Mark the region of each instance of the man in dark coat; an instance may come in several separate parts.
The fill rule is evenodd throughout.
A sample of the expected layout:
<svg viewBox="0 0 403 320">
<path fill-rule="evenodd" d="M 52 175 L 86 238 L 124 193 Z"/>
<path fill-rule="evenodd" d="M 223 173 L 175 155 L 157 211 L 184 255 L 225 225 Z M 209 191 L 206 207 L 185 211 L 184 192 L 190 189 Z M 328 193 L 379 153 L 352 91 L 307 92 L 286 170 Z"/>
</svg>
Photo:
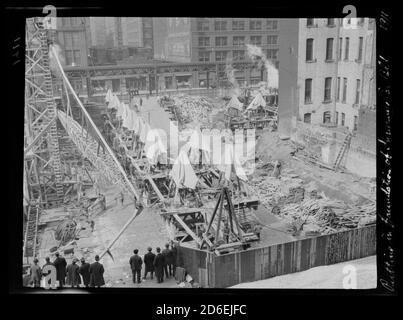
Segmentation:
<svg viewBox="0 0 403 320">
<path fill-rule="evenodd" d="M 146 278 L 149 271 L 151 274 L 151 280 L 153 279 L 154 267 L 154 260 L 156 256 L 153 252 L 152 254 L 152 248 L 150 247 L 148 247 L 148 253 L 145 254 L 144 257 L 145 270 L 143 279 L 147 279 Z"/>
<path fill-rule="evenodd" d="M 90 270 L 90 264 L 86 262 L 84 258 L 81 258 L 81 264 L 79 268 L 79 273 L 82 277 L 84 286 L 87 287 L 89 286 L 90 280 L 90 273 L 89 268 Z"/>
<path fill-rule="evenodd" d="M 130 258 L 129 263 L 131 267 L 133 278 L 133 283 L 136 283 L 136 277 L 138 283 L 141 283 L 141 271 L 143 262 L 142 258 L 138 255 L 138 249 L 136 249 L 133 251 L 134 255 Z"/>
<path fill-rule="evenodd" d="M 78 260 L 77 258 L 74 258 L 71 264 L 68 265 L 66 270 L 67 276 L 66 284 L 74 288 L 75 287 L 79 287 L 79 285 L 81 282 L 80 276 L 79 273 L 79 266 L 76 264 Z"/>
<path fill-rule="evenodd" d="M 156 248 L 157 254 L 154 260 L 154 266 L 157 279 L 158 284 L 163 282 L 164 270 L 163 270 L 165 263 L 165 259 L 162 253 L 161 254 L 161 249 L 158 247 Z"/>
<path fill-rule="evenodd" d="M 168 272 L 168 265 L 170 264 L 171 260 L 171 255 L 169 247 L 169 246 L 168 242 L 165 246 L 165 248 L 162 252 L 162 253 L 164 257 L 164 263 L 165 261 L 163 268 L 165 275 L 166 278 L 168 278 L 170 274 Z"/>
<path fill-rule="evenodd" d="M 60 257 L 58 252 L 55 253 L 56 258 L 53 263 L 56 269 L 57 273 L 57 279 L 59 282 L 59 286 L 62 287 L 65 285 L 66 269 L 67 263 L 64 257 Z"/>
<path fill-rule="evenodd" d="M 104 285 L 105 285 L 104 277 L 103 276 L 104 270 L 103 266 L 99 261 L 99 256 L 97 255 L 96 254 L 95 259 L 96 261 L 90 265 L 89 271 L 90 273 L 90 287 L 98 287 L 98 288 Z"/>
<path fill-rule="evenodd" d="M 175 277 L 176 271 L 177 255 L 177 249 L 174 243 L 172 241 L 171 245 L 172 265 L 172 273 L 173 277 Z"/>
</svg>

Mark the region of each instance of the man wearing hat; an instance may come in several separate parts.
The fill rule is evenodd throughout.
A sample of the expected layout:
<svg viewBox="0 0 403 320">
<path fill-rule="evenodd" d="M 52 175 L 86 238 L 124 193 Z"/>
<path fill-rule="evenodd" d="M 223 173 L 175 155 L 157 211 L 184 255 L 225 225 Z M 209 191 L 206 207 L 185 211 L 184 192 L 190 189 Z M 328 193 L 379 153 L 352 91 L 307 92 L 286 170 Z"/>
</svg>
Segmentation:
<svg viewBox="0 0 403 320">
<path fill-rule="evenodd" d="M 81 264 L 79 268 L 79 273 L 82 277 L 84 286 L 87 287 L 89 286 L 90 280 L 90 273 L 89 268 L 90 270 L 90 264 L 86 262 L 85 261 L 84 257 L 82 257 L 81 260 Z"/>
<path fill-rule="evenodd" d="M 171 252 L 169 248 L 169 246 L 168 242 L 165 246 L 165 248 L 162 252 L 162 253 L 164 257 L 164 265 L 163 267 L 166 279 L 167 277 L 168 279 L 171 274 L 171 272 L 169 272 L 168 271 L 168 266 L 170 270 L 171 271 Z"/>
<path fill-rule="evenodd" d="M 56 258 L 53 263 L 54 267 L 55 266 L 57 274 L 57 279 L 59 282 L 59 286 L 62 287 L 65 285 L 66 269 L 67 263 L 64 257 L 60 257 L 59 252 L 56 252 L 55 254 Z"/>
<path fill-rule="evenodd" d="M 148 251 L 144 256 L 144 260 L 145 268 L 144 277 L 143 279 L 145 280 L 147 276 L 148 272 L 152 273 L 151 274 L 151 280 L 153 279 L 154 269 L 154 263 L 155 255 L 156 254 L 152 253 L 152 248 L 150 247 L 148 247 Z"/>
<path fill-rule="evenodd" d="M 161 252 L 161 249 L 158 247 L 156 248 L 157 254 L 154 260 L 155 274 L 156 272 L 157 282 L 162 284 L 164 275 L 164 271 L 163 269 L 165 264 L 165 260 L 164 256 Z"/>
<path fill-rule="evenodd" d="M 100 258 L 97 254 L 95 257 L 95 262 L 91 264 L 89 269 L 90 275 L 90 287 L 98 287 L 98 288 L 104 285 L 105 285 L 104 276 L 103 278 L 104 270 L 103 265 L 99 262 Z"/>
<path fill-rule="evenodd" d="M 81 282 L 79 271 L 79 266 L 76 264 L 78 260 L 77 258 L 73 258 L 72 263 L 67 266 L 67 277 L 66 284 L 69 285 L 74 288 L 75 287 L 79 287 L 79 285 Z"/>
<path fill-rule="evenodd" d="M 138 255 L 138 249 L 134 249 L 133 253 L 135 254 L 130 258 L 129 263 L 132 271 L 133 279 L 133 283 L 136 283 L 136 279 L 137 279 L 137 283 L 141 283 L 141 271 L 143 262 L 142 258 Z"/>
</svg>

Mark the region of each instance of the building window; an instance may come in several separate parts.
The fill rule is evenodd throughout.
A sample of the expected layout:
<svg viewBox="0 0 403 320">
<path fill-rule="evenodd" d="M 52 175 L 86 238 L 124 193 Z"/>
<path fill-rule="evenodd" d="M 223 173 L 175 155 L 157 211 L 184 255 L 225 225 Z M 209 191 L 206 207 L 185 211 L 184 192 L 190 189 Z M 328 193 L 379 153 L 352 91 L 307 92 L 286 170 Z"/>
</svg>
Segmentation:
<svg viewBox="0 0 403 320">
<path fill-rule="evenodd" d="M 337 88 L 336 97 L 336 101 L 340 101 L 340 82 L 341 78 L 339 76 L 337 79 Z"/>
<path fill-rule="evenodd" d="M 349 37 L 346 37 L 345 40 L 345 53 L 344 60 L 348 60 L 349 58 Z"/>
<path fill-rule="evenodd" d="M 311 103 L 312 101 L 312 79 L 306 79 L 305 82 L 305 104 Z"/>
<path fill-rule="evenodd" d="M 73 50 L 73 54 L 74 64 L 77 65 L 81 65 L 81 54 L 80 50 Z"/>
<path fill-rule="evenodd" d="M 259 46 L 262 45 L 262 37 L 260 36 L 251 36 L 250 41 L 251 39 L 251 44 Z"/>
<path fill-rule="evenodd" d="M 238 61 L 246 60 L 245 59 L 245 51 L 243 50 L 234 50 L 233 53 L 233 60 Z"/>
<path fill-rule="evenodd" d="M 359 37 L 359 43 L 358 52 L 358 56 L 357 61 L 360 62 L 362 61 L 362 57 L 363 45 L 363 37 Z"/>
<path fill-rule="evenodd" d="M 73 55 L 73 51 L 71 50 L 65 50 L 65 55 L 66 65 L 71 66 L 73 64 L 74 60 Z"/>
<path fill-rule="evenodd" d="M 356 104 L 358 105 L 360 100 L 360 86 L 361 84 L 359 79 L 357 79 L 356 82 L 356 88 L 355 103 Z"/>
<path fill-rule="evenodd" d="M 218 46 L 227 46 L 228 44 L 227 37 L 216 37 L 215 40 L 215 45 Z"/>
<path fill-rule="evenodd" d="M 278 51 L 280 50 L 276 49 L 268 49 L 267 52 L 267 58 L 270 59 L 277 60 L 278 58 Z"/>
<path fill-rule="evenodd" d="M 168 89 L 172 89 L 173 87 L 173 78 L 172 76 L 169 76 L 165 77 L 165 88 Z"/>
<path fill-rule="evenodd" d="M 345 113 L 341 113 L 341 126 L 345 126 Z"/>
<path fill-rule="evenodd" d="M 234 36 L 233 39 L 233 45 L 236 46 L 241 46 L 245 45 L 245 37 L 243 36 Z"/>
<path fill-rule="evenodd" d="M 115 92 L 119 92 L 120 90 L 120 79 L 112 79 L 112 91 Z"/>
<path fill-rule="evenodd" d="M 276 20 L 267 20 L 266 29 L 269 30 L 277 30 L 278 28 L 278 21 Z"/>
<path fill-rule="evenodd" d="M 217 62 L 222 61 L 226 61 L 227 57 L 227 51 L 216 51 L 215 54 L 215 59 Z"/>
<path fill-rule="evenodd" d="M 347 91 L 347 78 L 343 78 L 343 89 L 342 102 L 345 103 L 346 103 Z"/>
<path fill-rule="evenodd" d="M 71 48 L 73 47 L 73 43 L 72 34 L 71 32 L 64 32 L 64 47 L 67 48 Z"/>
<path fill-rule="evenodd" d="M 209 21 L 207 20 L 202 20 L 197 22 L 197 30 L 200 31 L 209 31 Z"/>
<path fill-rule="evenodd" d="M 215 21 L 214 25 L 215 29 L 215 31 L 226 31 L 227 29 L 227 21 L 223 21 L 219 20 L 220 21 Z"/>
<path fill-rule="evenodd" d="M 72 35 L 72 44 L 74 48 L 80 47 L 81 41 L 82 43 L 81 39 L 80 32 L 73 32 Z"/>
<path fill-rule="evenodd" d="M 308 18 L 307 21 L 307 27 L 313 27 L 314 25 L 314 19 L 312 18 Z"/>
<path fill-rule="evenodd" d="M 356 131 L 358 127 L 358 117 L 356 116 L 354 116 L 354 129 L 352 130 Z"/>
<path fill-rule="evenodd" d="M 338 125 L 338 120 L 339 114 L 336 110 L 335 115 L 335 124 Z"/>
<path fill-rule="evenodd" d="M 332 61 L 333 59 L 333 45 L 334 39 L 332 38 L 328 38 L 326 41 L 326 61 Z"/>
<path fill-rule="evenodd" d="M 326 102 L 331 101 L 331 90 L 332 78 L 330 77 L 326 77 L 325 79 L 324 96 L 324 101 Z"/>
<path fill-rule="evenodd" d="M 331 122 L 331 116 L 330 111 L 327 111 L 323 113 L 323 123 L 326 124 Z"/>
<path fill-rule="evenodd" d="M 310 38 L 306 40 L 306 61 L 313 61 L 313 43 L 314 39 Z"/>
<path fill-rule="evenodd" d="M 251 20 L 249 26 L 251 31 L 252 30 L 261 30 L 262 28 L 262 22 L 257 20 Z"/>
<path fill-rule="evenodd" d="M 199 62 L 209 62 L 210 60 L 210 52 L 206 51 L 200 51 L 199 54 Z"/>
<path fill-rule="evenodd" d="M 343 40 L 340 36 L 339 41 L 339 47 L 338 58 L 339 62 L 342 58 L 342 47 L 343 41 L 341 40 Z"/>
<path fill-rule="evenodd" d="M 210 44 L 210 38 L 208 37 L 199 37 L 199 45 L 200 47 L 209 46 Z"/>
<path fill-rule="evenodd" d="M 332 27 L 335 26 L 335 19 L 333 18 L 328 18 L 327 21 L 327 25 L 328 27 Z"/>
<path fill-rule="evenodd" d="M 311 113 L 305 113 L 304 116 L 304 123 L 311 123 Z"/>
<path fill-rule="evenodd" d="M 245 28 L 245 22 L 241 20 L 236 20 L 232 22 L 232 30 L 244 30 Z"/>
<path fill-rule="evenodd" d="M 267 36 L 267 44 L 272 45 L 277 45 L 278 43 L 278 36 L 274 35 L 271 35 Z"/>
</svg>

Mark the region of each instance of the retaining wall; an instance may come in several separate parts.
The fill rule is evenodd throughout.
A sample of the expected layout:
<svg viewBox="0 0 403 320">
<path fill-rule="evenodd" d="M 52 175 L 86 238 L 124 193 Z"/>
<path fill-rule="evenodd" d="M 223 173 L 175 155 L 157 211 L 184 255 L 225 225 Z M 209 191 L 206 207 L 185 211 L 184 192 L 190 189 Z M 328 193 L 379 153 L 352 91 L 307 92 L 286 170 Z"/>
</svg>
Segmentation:
<svg viewBox="0 0 403 320">
<path fill-rule="evenodd" d="M 324 265 L 328 265 L 370 256 L 376 254 L 376 226 L 367 226 L 351 230 L 274 245 L 267 247 L 258 248 L 217 256 L 212 253 L 185 247 L 180 247 L 178 251 L 178 265 L 184 267 L 191 276 L 203 287 L 217 288 L 228 287 L 244 282 L 250 282 L 301 271 Z"/>
</svg>

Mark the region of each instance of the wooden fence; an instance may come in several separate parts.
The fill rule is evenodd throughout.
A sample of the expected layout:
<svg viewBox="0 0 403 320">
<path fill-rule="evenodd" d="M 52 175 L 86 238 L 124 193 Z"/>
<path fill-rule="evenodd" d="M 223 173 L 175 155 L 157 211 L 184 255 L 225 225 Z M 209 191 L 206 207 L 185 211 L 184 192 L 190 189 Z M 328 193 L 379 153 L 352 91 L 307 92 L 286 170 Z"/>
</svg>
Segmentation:
<svg viewBox="0 0 403 320">
<path fill-rule="evenodd" d="M 217 256 L 212 253 L 186 247 L 180 247 L 178 251 L 178 265 L 185 268 L 190 275 L 203 287 L 217 288 L 228 287 L 244 282 L 250 282 L 301 271 L 324 265 L 328 265 L 361 258 L 376 254 L 376 226 L 367 226 L 351 230 L 274 245 L 267 247 L 258 248 Z"/>
</svg>

